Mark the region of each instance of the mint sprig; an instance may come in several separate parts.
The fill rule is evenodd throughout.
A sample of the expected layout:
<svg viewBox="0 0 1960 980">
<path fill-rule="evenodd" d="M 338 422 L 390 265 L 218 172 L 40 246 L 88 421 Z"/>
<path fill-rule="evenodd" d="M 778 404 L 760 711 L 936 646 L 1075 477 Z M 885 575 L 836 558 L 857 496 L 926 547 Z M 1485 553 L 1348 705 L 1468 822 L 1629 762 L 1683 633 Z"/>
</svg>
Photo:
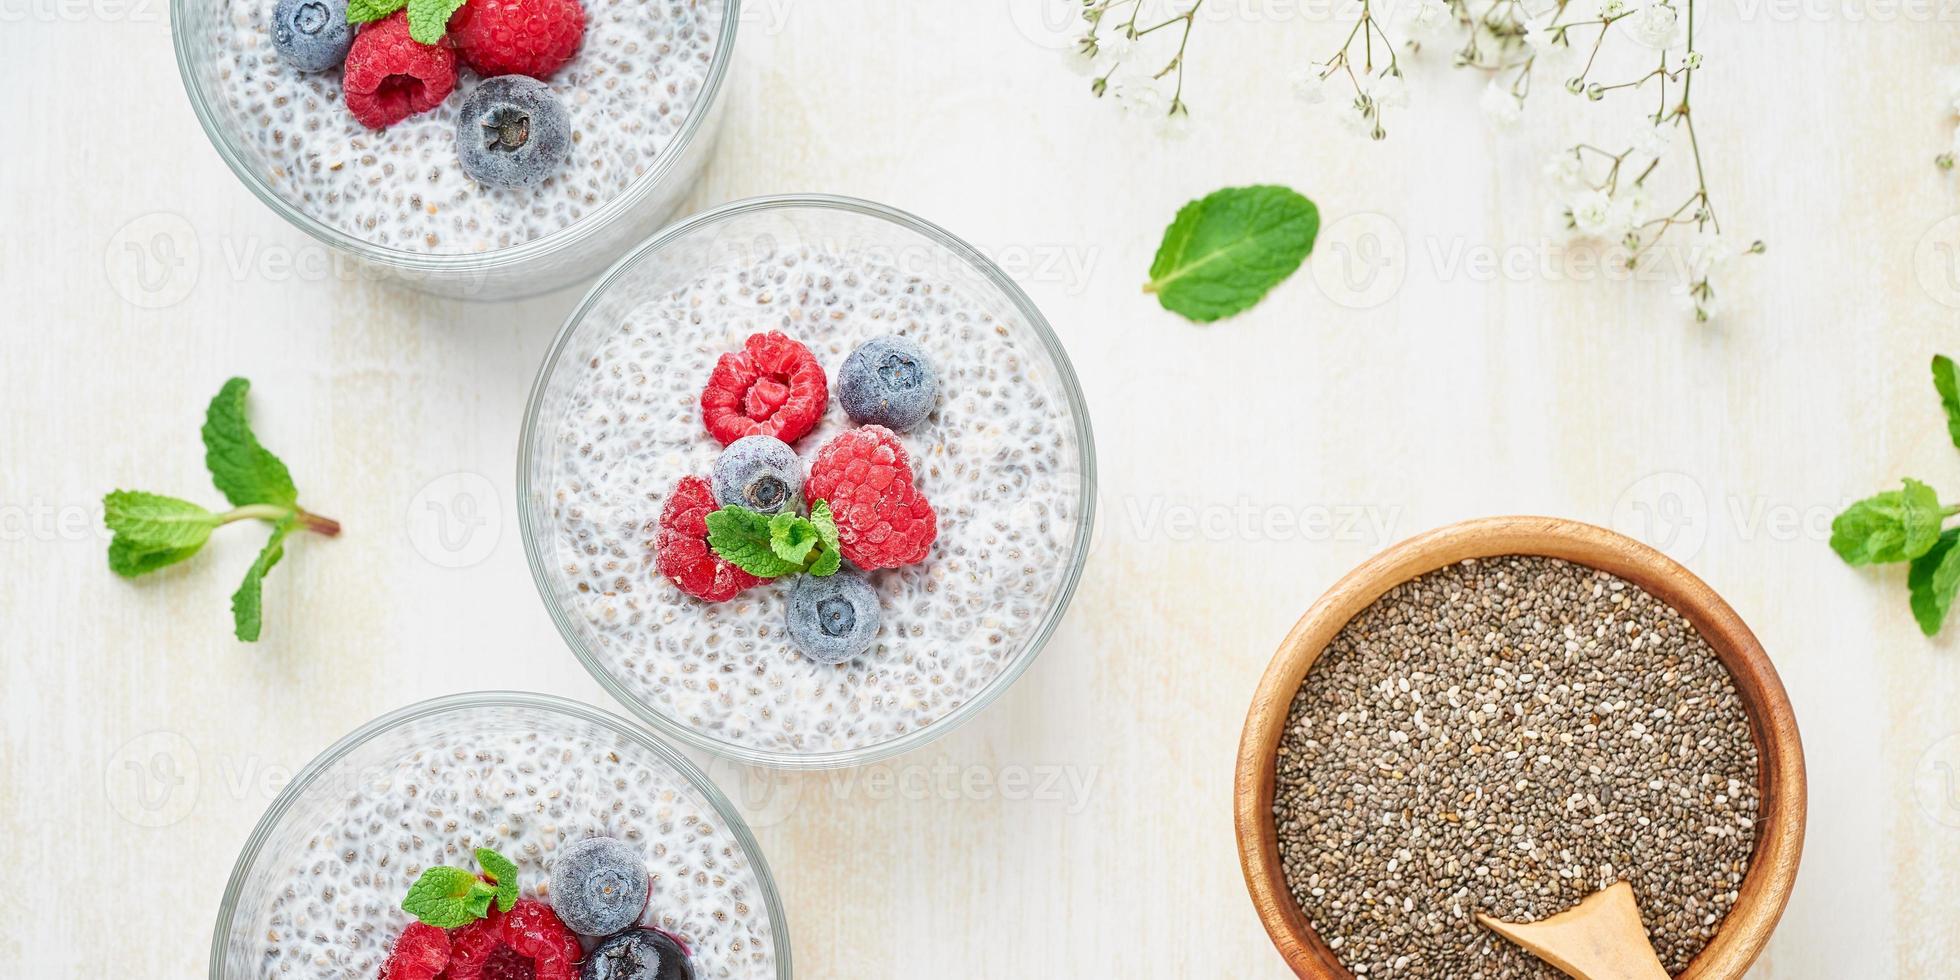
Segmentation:
<svg viewBox="0 0 1960 980">
<path fill-rule="evenodd" d="M 1848 564 L 1855 566 L 1909 562 L 1907 582 L 1910 608 L 1924 635 L 1931 636 L 1940 631 L 1960 589 L 1960 528 L 1944 529 L 1945 520 L 1960 513 L 1960 504 L 1942 504 L 1936 491 L 1924 482 L 1905 477 L 1901 489 L 1882 492 L 1854 503 L 1833 520 L 1830 547 Z M 1956 448 L 1960 448 L 1960 389 L 1953 360 L 1937 355 L 1932 360 L 1933 381 L 1947 419 L 1949 435 Z"/>
<path fill-rule="evenodd" d="M 410 887 L 402 903 L 402 908 L 423 923 L 443 929 L 457 928 L 487 916 L 493 902 L 502 913 L 510 911 L 519 896 L 518 869 L 514 862 L 490 848 L 478 848 L 473 853 L 486 875 L 482 877 L 460 868 L 439 866 L 426 869 Z"/>
<path fill-rule="evenodd" d="M 837 528 L 826 501 L 816 501 L 808 518 L 790 512 L 769 516 L 737 505 L 727 505 L 707 515 L 708 543 L 719 556 L 754 576 L 774 579 L 802 572 L 822 576 L 834 575 L 841 565 Z"/>
<path fill-rule="evenodd" d="M 352 24 L 361 24 L 384 19 L 406 6 L 410 37 L 419 43 L 433 45 L 442 40 L 451 17 L 465 4 L 466 0 L 350 0 L 347 10 L 347 21 Z"/>
<path fill-rule="evenodd" d="M 1315 203 L 1288 188 L 1271 184 L 1222 189 L 1183 206 L 1169 225 L 1150 269 L 1145 291 L 1156 295 L 1162 307 L 1196 322 L 1211 322 L 1243 311 L 1258 303 L 1271 289 L 1295 272 L 1311 250 L 1320 224 Z"/>
<path fill-rule="evenodd" d="M 287 466 L 260 444 L 250 428 L 245 407 L 249 381 L 237 377 L 227 382 L 208 407 L 202 432 L 206 464 L 218 489 L 234 507 L 217 513 L 191 501 L 150 493 L 117 489 L 104 496 L 104 523 L 113 534 L 107 553 L 111 570 L 124 577 L 137 577 L 186 560 L 198 553 L 216 527 L 252 518 L 272 524 L 272 534 L 232 598 L 236 638 L 244 642 L 257 642 L 262 630 L 262 592 L 264 575 L 283 557 L 285 539 L 296 529 L 332 536 L 339 533 L 339 523 L 307 512 L 297 504 L 297 493 Z"/>
</svg>

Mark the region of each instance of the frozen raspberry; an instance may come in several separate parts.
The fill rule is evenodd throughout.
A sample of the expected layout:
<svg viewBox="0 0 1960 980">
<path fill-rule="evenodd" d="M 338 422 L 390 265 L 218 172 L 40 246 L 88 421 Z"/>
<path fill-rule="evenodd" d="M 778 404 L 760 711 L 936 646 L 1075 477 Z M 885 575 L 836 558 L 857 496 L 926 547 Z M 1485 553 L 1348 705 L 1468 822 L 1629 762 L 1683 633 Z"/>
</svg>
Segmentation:
<svg viewBox="0 0 1960 980">
<path fill-rule="evenodd" d="M 936 515 L 928 501 L 915 487 L 907 454 L 897 435 L 885 427 L 873 425 L 843 432 L 818 450 L 804 489 L 809 501 L 827 501 L 838 528 L 842 555 L 863 570 L 892 568 L 923 561 L 937 533 Z"/>
<path fill-rule="evenodd" d="M 493 907 L 488 916 L 457 929 L 452 936 L 453 951 L 444 980 L 577 980 L 582 949 L 576 937 L 563 925 L 549 907 L 533 900 L 519 900 L 509 913 L 500 913 Z"/>
<path fill-rule="evenodd" d="M 806 347 L 777 331 L 750 335 L 742 352 L 722 354 L 713 370 L 700 402 L 707 431 L 725 445 L 750 435 L 769 435 L 789 444 L 811 431 L 822 417 L 828 404 L 828 383 L 822 367 Z"/>
<path fill-rule="evenodd" d="M 384 963 L 379 974 L 379 980 L 437 980 L 449 964 L 451 956 L 451 943 L 446 930 L 418 922 L 408 926 L 397 940 L 391 955 Z"/>
<path fill-rule="evenodd" d="M 469 0 L 450 20 L 447 33 L 465 64 L 486 77 L 520 74 L 544 80 L 568 62 L 578 50 L 585 30 L 586 14 L 578 0 Z"/>
<path fill-rule="evenodd" d="M 355 37 L 345 61 L 343 80 L 344 98 L 351 113 L 362 125 L 378 130 L 440 105 L 457 85 L 456 56 L 446 40 L 434 45 L 421 44 L 411 38 L 405 9 L 363 28 Z"/>
<path fill-rule="evenodd" d="M 655 544 L 656 568 L 686 594 L 710 602 L 726 601 L 762 580 L 718 556 L 708 543 L 706 517 L 719 507 L 707 479 L 689 476 L 679 482 L 661 512 Z"/>
</svg>

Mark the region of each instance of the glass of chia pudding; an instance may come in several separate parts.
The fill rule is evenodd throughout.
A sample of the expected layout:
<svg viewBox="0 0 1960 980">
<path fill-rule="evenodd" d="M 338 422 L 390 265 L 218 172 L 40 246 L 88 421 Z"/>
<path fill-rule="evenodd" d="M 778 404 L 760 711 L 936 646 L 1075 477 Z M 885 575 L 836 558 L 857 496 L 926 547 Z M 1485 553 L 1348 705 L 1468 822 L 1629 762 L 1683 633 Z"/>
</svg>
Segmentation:
<svg viewBox="0 0 1960 980">
<path fill-rule="evenodd" d="M 422 36 L 441 38 L 426 46 L 410 36 L 409 17 L 423 14 L 424 0 L 370 23 L 348 23 L 403 4 L 392 0 L 172 0 L 172 27 L 181 76 L 196 114 L 220 155 L 252 192 L 283 217 L 333 249 L 321 274 L 342 276 L 341 255 L 351 270 L 448 296 L 491 301 L 544 292 L 591 276 L 670 217 L 696 183 L 719 128 L 722 83 L 734 46 L 741 0 L 470 0 Z"/>
<path fill-rule="evenodd" d="M 266 812 L 237 861 L 218 918 L 211 951 L 211 980 L 330 977 L 403 979 L 516 975 L 613 980 L 788 978 L 793 972 L 785 916 L 764 858 L 739 815 L 709 780 L 677 752 L 622 719 L 568 700 L 516 693 L 476 693 L 423 702 L 381 717 L 341 740 L 307 766 Z M 482 898 L 445 929 L 427 924 L 470 903 L 431 909 L 424 885 L 446 874 Z M 658 970 L 620 968 L 658 956 L 666 961 Z"/>
<path fill-rule="evenodd" d="M 792 196 L 741 201 L 668 227 L 617 264 L 570 317 L 539 373 L 519 446 L 519 498 L 527 555 L 547 607 L 576 656 L 614 696 L 661 732 L 750 764 L 809 769 L 856 765 L 906 751 L 940 735 L 993 701 L 1028 667 L 1060 620 L 1084 566 L 1093 513 L 1094 451 L 1087 410 L 1067 357 L 1039 310 L 995 264 L 946 231 L 894 208 L 833 196 Z M 720 535 L 741 536 L 740 518 L 755 522 L 757 549 L 779 547 L 750 509 L 781 512 L 773 522 L 818 543 L 791 548 L 789 565 L 734 567 Z"/>
</svg>

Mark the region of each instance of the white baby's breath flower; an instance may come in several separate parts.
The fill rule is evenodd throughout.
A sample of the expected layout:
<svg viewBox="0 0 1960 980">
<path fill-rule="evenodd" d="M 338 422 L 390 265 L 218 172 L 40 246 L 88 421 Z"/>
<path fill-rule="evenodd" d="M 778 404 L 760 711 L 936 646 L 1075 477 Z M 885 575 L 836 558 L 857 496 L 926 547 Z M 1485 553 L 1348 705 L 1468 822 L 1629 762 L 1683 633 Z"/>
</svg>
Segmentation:
<svg viewBox="0 0 1960 980">
<path fill-rule="evenodd" d="M 1123 78 L 1113 83 L 1110 90 L 1112 95 L 1125 112 L 1136 116 L 1152 118 L 1169 113 L 1170 97 L 1161 80 L 1139 75 Z"/>
<path fill-rule="evenodd" d="M 1420 38 L 1432 36 L 1449 26 L 1453 21 L 1448 5 L 1442 0 L 1415 0 L 1410 6 L 1403 25 L 1403 33 L 1416 38 Z"/>
<path fill-rule="evenodd" d="M 1603 190 L 1591 189 L 1583 192 L 1571 201 L 1568 207 L 1573 231 L 1583 237 L 1599 237 L 1612 233 L 1616 216 L 1615 203 Z"/>
<path fill-rule="evenodd" d="M 1626 0 L 1599 0 L 1596 16 L 1600 19 L 1613 19 L 1626 13 L 1628 8 Z"/>
<path fill-rule="evenodd" d="M 1402 75 L 1383 73 L 1378 75 L 1364 77 L 1362 81 L 1363 91 L 1378 105 L 1384 108 L 1406 108 L 1410 102 L 1408 89 Z"/>
<path fill-rule="evenodd" d="M 1557 31 L 1551 27 L 1549 18 L 1543 17 L 1533 19 L 1527 22 L 1524 29 L 1524 39 L 1527 46 L 1534 54 L 1542 55 L 1552 48 L 1557 37 Z"/>
<path fill-rule="evenodd" d="M 1099 41 L 1092 36 L 1085 35 L 1069 48 L 1065 56 L 1066 63 L 1073 72 L 1084 77 L 1099 74 L 1102 66 Z"/>
<path fill-rule="evenodd" d="M 1581 179 L 1583 172 L 1582 164 L 1576 153 L 1569 150 L 1554 154 L 1546 160 L 1543 170 L 1544 175 L 1558 186 L 1567 187 L 1576 185 Z"/>
<path fill-rule="evenodd" d="M 1508 126 L 1516 123 L 1522 117 L 1522 100 L 1506 86 L 1492 80 L 1485 88 L 1480 99 L 1480 106 L 1487 119 L 1500 126 Z"/>
<path fill-rule="evenodd" d="M 1635 148 L 1638 153 L 1651 157 L 1658 158 L 1664 155 L 1672 145 L 1673 131 L 1671 127 L 1655 125 L 1642 127 L 1635 141 Z"/>
<path fill-rule="evenodd" d="M 1654 50 L 1665 50 L 1683 42 L 1685 24 L 1678 11 L 1669 0 L 1648 0 L 1625 19 L 1624 24 L 1629 36 L 1637 43 Z"/>
<path fill-rule="evenodd" d="M 1688 242 L 1685 265 L 1690 279 L 1706 279 L 1711 275 L 1717 273 L 1731 261 L 1738 253 L 1731 240 L 1717 232 L 1709 230 L 1696 233 Z"/>
<path fill-rule="evenodd" d="M 1100 60 L 1109 64 L 1121 61 L 1133 51 L 1134 44 L 1126 29 L 1119 28 L 1110 31 L 1099 38 Z"/>
<path fill-rule="evenodd" d="M 1318 65 L 1310 65 L 1293 73 L 1290 77 L 1291 88 L 1296 98 L 1303 103 L 1310 106 L 1321 106 L 1329 101 L 1329 87 L 1331 80 L 1322 78 L 1323 67 Z"/>
<path fill-rule="evenodd" d="M 1191 133 L 1190 110 L 1180 102 L 1173 105 L 1172 109 L 1161 117 L 1157 125 L 1159 135 L 1166 140 L 1179 141 L 1186 139 Z"/>
</svg>

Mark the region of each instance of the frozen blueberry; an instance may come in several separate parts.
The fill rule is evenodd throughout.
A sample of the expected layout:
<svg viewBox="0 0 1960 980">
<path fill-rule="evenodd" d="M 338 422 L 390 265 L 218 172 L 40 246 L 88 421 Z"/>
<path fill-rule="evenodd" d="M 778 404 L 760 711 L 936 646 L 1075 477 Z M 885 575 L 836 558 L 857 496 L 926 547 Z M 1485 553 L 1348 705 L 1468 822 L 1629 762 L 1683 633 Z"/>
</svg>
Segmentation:
<svg viewBox="0 0 1960 980">
<path fill-rule="evenodd" d="M 586 957 L 580 980 L 695 980 L 689 960 L 689 951 L 676 939 L 660 931 L 641 928 L 617 935 L 598 946 Z"/>
<path fill-rule="evenodd" d="M 277 0 L 272 19 L 272 38 L 275 49 L 284 61 L 300 71 L 323 71 L 342 64 L 353 42 L 355 30 L 347 20 L 347 0 Z"/>
<path fill-rule="evenodd" d="M 571 145 L 571 122 L 567 110 L 544 83 L 524 75 L 503 75 L 486 80 L 467 96 L 457 117 L 457 141 L 462 170 L 474 180 L 489 185 L 520 186 L 535 184 L 555 172 L 568 156 Z"/>
<path fill-rule="evenodd" d="M 752 435 L 738 439 L 727 447 L 715 463 L 712 474 L 713 493 L 718 503 L 743 507 L 765 514 L 795 512 L 801 508 L 805 469 L 801 460 L 790 446 L 775 437 L 763 435 Z"/>
<path fill-rule="evenodd" d="M 850 419 L 861 424 L 876 424 L 899 431 L 909 430 L 921 422 L 932 410 L 937 392 L 937 377 L 930 360 L 916 343 L 898 336 L 884 336 L 870 340 L 853 351 L 844 361 L 839 378 L 839 399 Z"/>
<path fill-rule="evenodd" d="M 799 578 L 789 597 L 787 609 L 787 628 L 792 641 L 807 656 L 820 663 L 835 664 L 850 660 L 870 648 L 880 627 L 882 613 L 876 592 L 861 574 L 850 568 L 845 568 L 830 576 L 805 575 Z"/>
<path fill-rule="evenodd" d="M 570 844 L 558 853 L 549 878 L 553 909 L 569 930 L 584 936 L 606 936 L 637 924 L 648 901 L 649 877 L 638 850 L 613 837 L 592 837 Z"/>
</svg>

